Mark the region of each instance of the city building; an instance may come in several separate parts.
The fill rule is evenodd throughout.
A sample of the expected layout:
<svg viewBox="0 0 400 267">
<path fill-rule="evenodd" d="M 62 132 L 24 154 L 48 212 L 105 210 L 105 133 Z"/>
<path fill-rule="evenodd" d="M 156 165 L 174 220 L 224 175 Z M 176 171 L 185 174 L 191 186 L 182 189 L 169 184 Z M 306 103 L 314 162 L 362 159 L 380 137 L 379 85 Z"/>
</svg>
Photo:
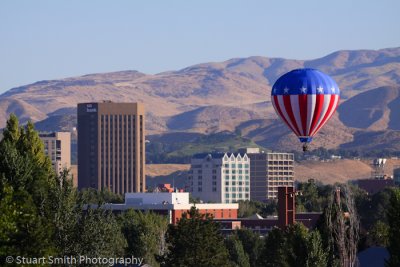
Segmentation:
<svg viewBox="0 0 400 267">
<path fill-rule="evenodd" d="M 232 153 L 205 153 L 195 155 L 191 160 L 191 168 L 189 172 L 187 188 L 190 193 L 191 191 L 192 196 L 206 202 L 229 203 L 234 203 L 240 200 L 250 200 L 250 160 L 246 154 Z"/>
<path fill-rule="evenodd" d="M 239 150 L 242 153 L 246 153 L 250 160 L 250 200 L 265 201 L 269 199 L 277 199 L 278 195 L 278 187 L 283 186 L 294 186 L 294 153 L 283 153 L 269 152 L 265 153 L 258 148 L 247 148 Z"/>
<path fill-rule="evenodd" d="M 302 192 L 295 191 L 294 187 L 278 187 L 278 216 L 269 216 L 265 218 L 257 214 L 251 216 L 246 218 L 228 219 L 214 219 L 222 225 L 222 233 L 229 234 L 236 229 L 246 228 L 261 235 L 265 235 L 274 228 L 277 227 L 284 229 L 288 226 L 297 223 L 301 223 L 308 228 L 311 229 L 315 228 L 323 212 L 305 212 L 297 213 L 295 209 L 295 197 Z"/>
<path fill-rule="evenodd" d="M 237 219 L 238 209 L 238 204 L 213 203 L 209 204 L 197 204 L 189 203 L 189 193 L 185 192 L 181 193 L 166 193 L 129 193 L 125 194 L 125 203 L 121 204 L 106 204 L 102 206 L 103 208 L 110 209 L 115 213 L 123 212 L 129 209 L 144 211 L 151 211 L 155 213 L 167 216 L 169 223 L 176 224 L 185 212 L 187 213 L 192 207 L 196 207 L 198 209 L 200 214 L 208 214 L 212 215 L 214 219 Z"/>
<path fill-rule="evenodd" d="M 392 187 L 395 186 L 395 182 L 392 178 L 388 177 L 385 179 L 361 179 L 357 180 L 358 187 L 364 190 L 370 194 L 372 195 L 381 191 L 388 187 Z"/>
<path fill-rule="evenodd" d="M 145 192 L 145 114 L 143 104 L 137 103 L 116 103 L 109 101 L 98 103 L 86 103 L 78 104 L 78 175 L 79 173 L 78 185 L 78 189 L 91 187 L 100 190 L 106 188 L 115 193 L 121 194 L 129 192 Z"/>
<path fill-rule="evenodd" d="M 175 192 L 184 192 L 184 189 L 180 188 L 176 188 L 172 186 L 168 183 L 164 183 L 166 184 L 158 184 L 156 188 L 155 187 L 154 192 L 166 192 L 170 193 Z"/>
<path fill-rule="evenodd" d="M 396 182 L 396 178 L 388 175 L 389 171 L 387 168 L 387 159 L 383 158 L 377 158 L 372 161 L 371 165 L 372 169 L 371 176 L 369 179 L 360 179 L 356 181 L 359 187 L 360 188 L 366 191 L 370 194 L 374 194 L 383 190 L 387 187 L 395 186 Z M 396 167 L 394 166 L 393 170 L 393 174 L 396 174 Z"/>
<path fill-rule="evenodd" d="M 56 173 L 59 174 L 65 169 L 63 168 L 70 169 L 71 165 L 71 136 L 69 132 L 54 132 L 50 133 L 40 133 L 39 136 L 43 142 L 44 146 L 45 154 L 51 159 L 52 165 Z"/>
</svg>

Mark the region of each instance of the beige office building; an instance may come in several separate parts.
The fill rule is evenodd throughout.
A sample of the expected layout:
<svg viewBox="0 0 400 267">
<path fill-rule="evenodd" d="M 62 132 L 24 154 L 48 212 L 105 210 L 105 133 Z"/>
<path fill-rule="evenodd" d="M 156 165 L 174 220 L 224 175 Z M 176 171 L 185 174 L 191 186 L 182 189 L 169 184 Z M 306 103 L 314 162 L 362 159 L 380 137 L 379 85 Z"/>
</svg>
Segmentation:
<svg viewBox="0 0 400 267">
<path fill-rule="evenodd" d="M 242 153 L 246 153 L 250 160 L 250 200 L 265 201 L 271 199 L 277 199 L 278 195 L 278 187 L 283 186 L 294 187 L 294 153 L 289 153 L 263 152 L 256 148 L 249 148 L 240 150 Z"/>
<path fill-rule="evenodd" d="M 71 165 L 71 134 L 68 132 L 53 132 L 51 133 L 40 133 L 39 136 L 43 142 L 46 155 L 48 155 L 51 160 L 53 168 L 58 175 L 65 169 L 63 168 L 70 169 Z"/>
<path fill-rule="evenodd" d="M 121 194 L 129 192 L 145 192 L 145 113 L 143 104 L 139 103 L 116 103 L 108 101 L 99 103 L 86 103 L 78 104 L 78 175 L 79 173 L 78 185 L 78 189 L 91 187 L 99 190 L 107 188 L 111 191 L 115 193 Z"/>
</svg>

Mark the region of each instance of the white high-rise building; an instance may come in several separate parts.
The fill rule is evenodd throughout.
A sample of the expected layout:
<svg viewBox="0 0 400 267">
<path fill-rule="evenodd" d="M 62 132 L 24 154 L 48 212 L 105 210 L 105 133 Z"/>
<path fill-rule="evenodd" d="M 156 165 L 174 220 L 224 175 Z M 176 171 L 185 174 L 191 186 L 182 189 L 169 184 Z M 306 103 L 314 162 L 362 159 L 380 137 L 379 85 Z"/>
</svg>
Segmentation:
<svg viewBox="0 0 400 267">
<path fill-rule="evenodd" d="M 230 203 L 234 203 L 240 200 L 250 200 L 250 159 L 246 154 L 230 153 L 206 153 L 195 155 L 191 161 L 191 169 L 189 173 L 187 186 L 193 197 L 198 198 L 205 202 Z"/>
</svg>

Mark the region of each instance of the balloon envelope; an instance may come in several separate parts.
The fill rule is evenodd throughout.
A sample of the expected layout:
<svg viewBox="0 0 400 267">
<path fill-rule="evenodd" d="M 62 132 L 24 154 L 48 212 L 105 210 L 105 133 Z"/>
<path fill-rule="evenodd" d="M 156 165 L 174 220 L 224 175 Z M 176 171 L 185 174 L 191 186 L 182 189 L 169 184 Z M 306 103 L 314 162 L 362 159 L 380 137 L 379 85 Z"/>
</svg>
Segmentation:
<svg viewBox="0 0 400 267">
<path fill-rule="evenodd" d="M 275 83 L 272 88 L 271 96 L 271 100 L 277 114 L 299 138 L 301 142 L 306 143 L 311 142 L 312 138 L 331 117 L 338 106 L 340 95 L 340 91 L 338 86 L 332 78 L 320 71 L 306 68 L 293 70 L 281 76 Z"/>
</svg>

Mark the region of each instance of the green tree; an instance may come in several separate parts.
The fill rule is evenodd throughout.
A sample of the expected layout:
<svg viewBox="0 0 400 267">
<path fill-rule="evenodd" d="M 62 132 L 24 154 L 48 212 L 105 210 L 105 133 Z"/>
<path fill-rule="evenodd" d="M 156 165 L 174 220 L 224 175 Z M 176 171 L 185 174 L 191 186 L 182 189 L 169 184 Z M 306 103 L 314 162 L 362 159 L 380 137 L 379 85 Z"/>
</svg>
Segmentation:
<svg viewBox="0 0 400 267">
<path fill-rule="evenodd" d="M 328 260 L 328 254 L 324 249 L 320 233 L 317 231 L 313 231 L 308 235 L 307 246 L 307 255 L 306 266 L 308 267 L 312 267 L 327 266 Z"/>
<path fill-rule="evenodd" d="M 124 203 L 124 201 L 123 196 L 118 194 L 114 193 L 107 189 L 98 190 L 93 188 L 85 188 L 80 191 L 80 197 L 82 198 L 83 202 L 88 203 L 102 205 L 106 203 Z"/>
<path fill-rule="evenodd" d="M 3 138 L 0 142 L 0 192 L 4 192 L 0 196 L 0 202 L 6 201 L 9 204 L 2 206 L 0 213 L 10 214 L 9 210 L 11 206 L 13 217 L 11 218 L 14 231 L 9 231 L 5 228 L 7 237 L 1 241 L 0 247 L 2 248 L 0 252 L 2 257 L 7 251 L 14 253 L 8 255 L 43 255 L 43 256 L 52 254 L 55 250 L 52 236 L 54 229 L 52 222 L 52 210 L 49 206 L 49 193 L 54 185 L 55 179 L 54 173 L 51 169 L 51 165 L 48 159 L 44 154 L 43 145 L 33 127 L 33 123 L 29 123 L 25 128 L 19 127 L 18 120 L 15 115 L 11 115 L 3 134 Z"/>
<path fill-rule="evenodd" d="M 289 267 L 290 265 L 287 258 L 287 252 L 289 248 L 287 246 L 286 235 L 284 231 L 278 228 L 275 228 L 270 231 L 265 239 L 265 244 L 263 250 L 261 254 L 259 266 L 272 267 Z"/>
<path fill-rule="evenodd" d="M 307 247 L 308 235 L 308 229 L 304 225 L 300 223 L 295 224 L 290 226 L 285 229 L 284 233 L 286 238 L 285 239 L 286 243 L 285 245 L 287 249 L 287 260 L 290 266 L 306 266 L 307 259 L 308 253 Z"/>
<path fill-rule="evenodd" d="M 259 235 L 248 229 L 240 229 L 235 232 L 241 242 L 244 249 L 249 258 L 250 266 L 259 266 L 259 260 L 263 247 L 263 243 Z"/>
<path fill-rule="evenodd" d="M 68 170 L 65 169 L 57 179 L 57 183 L 51 192 L 51 207 L 54 213 L 53 218 L 53 223 L 55 227 L 54 235 L 53 239 L 57 248 L 57 252 L 59 256 L 70 255 L 79 255 L 77 250 L 81 237 L 79 234 L 80 223 L 84 215 L 83 212 L 83 201 L 76 188 L 73 187 L 72 180 Z"/>
<path fill-rule="evenodd" d="M 188 213 L 185 213 L 176 225 L 170 225 L 167 234 L 166 238 L 168 246 L 168 251 L 161 260 L 162 266 L 197 266 L 201 267 L 212 266 L 229 266 L 229 257 L 227 249 L 225 248 L 223 238 L 221 234 L 219 225 L 214 222 L 211 217 L 200 214 L 196 208 L 192 207 Z"/>
<path fill-rule="evenodd" d="M 79 238 L 76 239 L 75 253 L 78 255 L 85 255 L 89 257 L 123 257 L 126 245 L 126 241 L 120 229 L 120 226 L 115 217 L 110 210 L 108 210 L 101 208 L 89 209 L 82 215 L 76 228 Z"/>
<path fill-rule="evenodd" d="M 240 240 L 236 234 L 230 236 L 225 239 L 225 245 L 228 250 L 231 264 L 234 267 L 250 267 L 249 258 L 247 254 L 244 250 L 243 246 Z"/>
<path fill-rule="evenodd" d="M 244 201 L 242 200 L 238 202 L 239 206 L 238 215 L 239 218 L 243 218 L 248 217 L 258 212 L 256 205 L 257 204 L 253 201 L 247 200 Z"/>
<path fill-rule="evenodd" d="M 389 242 L 389 226 L 385 223 L 379 220 L 371 227 L 369 232 L 368 239 L 368 244 L 371 246 L 380 246 L 387 247 Z"/>
<path fill-rule="evenodd" d="M 331 192 L 330 204 L 326 208 L 323 215 L 324 225 L 321 229 L 321 232 L 327 251 L 329 251 L 328 264 L 332 266 L 335 264 L 339 264 L 339 266 L 355 266 L 357 259 L 357 249 L 359 238 L 359 231 L 360 223 L 351 189 L 346 185 L 342 185 Z"/>
<path fill-rule="evenodd" d="M 256 213 L 264 217 L 275 214 L 277 214 L 277 201 L 273 200 L 270 200 L 264 203 L 259 201 L 246 200 L 244 201 L 239 201 L 238 204 L 239 204 L 238 217 L 243 218 L 248 217 Z"/>
<path fill-rule="evenodd" d="M 120 216 L 122 231 L 127 241 L 127 247 L 125 251 L 126 256 L 132 256 L 143 258 L 144 262 L 152 266 L 160 266 L 156 259 L 164 253 L 166 248 L 165 239 L 168 223 L 165 217 L 149 212 L 144 213 L 140 211 L 129 210 Z"/>
<path fill-rule="evenodd" d="M 327 255 L 324 250 L 319 232 L 315 231 L 309 231 L 302 223 L 297 223 L 288 227 L 284 230 L 276 228 L 269 232 L 265 240 L 265 245 L 260 262 L 262 266 L 293 267 L 308 267 L 327 266 Z"/>
<path fill-rule="evenodd" d="M 400 226 L 399 228 L 400 222 L 400 189 L 396 188 L 398 189 L 393 189 L 391 194 L 390 201 L 390 205 L 388 206 L 387 215 L 389 226 L 389 243 L 387 248 L 389 252 L 390 256 L 389 260 L 386 262 L 386 266 L 391 267 L 400 266 Z"/>
</svg>

